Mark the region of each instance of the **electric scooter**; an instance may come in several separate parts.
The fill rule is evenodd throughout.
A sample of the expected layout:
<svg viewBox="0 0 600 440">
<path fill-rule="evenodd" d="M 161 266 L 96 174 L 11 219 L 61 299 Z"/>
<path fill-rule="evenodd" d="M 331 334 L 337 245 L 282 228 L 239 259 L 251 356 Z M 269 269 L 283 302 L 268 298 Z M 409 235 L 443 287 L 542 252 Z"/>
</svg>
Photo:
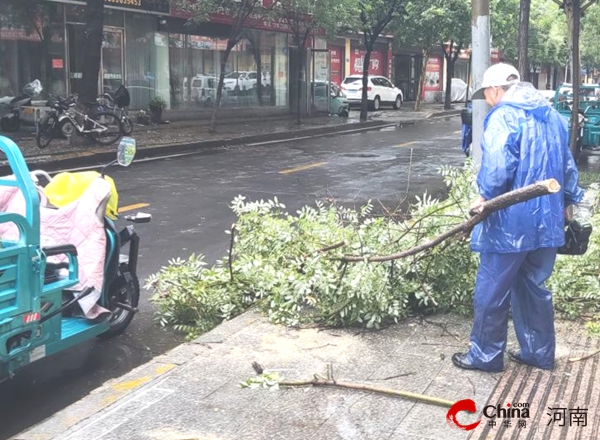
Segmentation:
<svg viewBox="0 0 600 440">
<path fill-rule="evenodd" d="M 30 174 L 20 150 L 12 140 L 0 136 L 0 150 L 5 154 L 14 175 L 0 179 L 0 202 L 17 201 L 16 206 L 22 206 L 21 212 L 0 211 L 0 229 L 8 231 L 15 226 L 15 234 L 3 233 L 0 251 L 0 382 L 13 376 L 18 370 L 31 363 L 57 353 L 95 337 L 108 338 L 119 335 L 127 328 L 137 311 L 140 293 L 137 271 L 139 238 L 132 224 L 118 232 L 113 221 L 105 216 L 109 197 L 105 197 L 91 215 L 97 214 L 97 226 L 106 239 L 104 263 L 101 267 L 102 287 L 81 285 L 80 261 L 84 257 L 80 252 L 84 244 L 59 243 L 43 244 L 52 227 L 43 220 L 61 214 L 61 210 L 80 209 L 71 203 L 65 208 L 51 206 L 44 194 L 43 186 L 34 181 L 53 180 L 46 173 L 38 171 Z M 135 140 L 123 137 L 118 149 L 117 159 L 105 167 L 93 183 L 103 188 L 110 186 L 104 179 L 106 167 L 115 164 L 130 166 L 135 154 Z M 85 315 L 82 304 L 95 295 L 99 296 L 94 306 L 104 311 L 94 320 Z M 139 213 L 124 218 L 134 223 L 148 223 L 152 215 Z M 19 195 L 12 198 L 4 197 L 15 188 Z M 127 255 L 121 255 L 121 250 L 128 247 Z M 82 203 L 83 210 L 90 203 Z M 88 190 L 80 197 L 86 197 Z"/>
</svg>

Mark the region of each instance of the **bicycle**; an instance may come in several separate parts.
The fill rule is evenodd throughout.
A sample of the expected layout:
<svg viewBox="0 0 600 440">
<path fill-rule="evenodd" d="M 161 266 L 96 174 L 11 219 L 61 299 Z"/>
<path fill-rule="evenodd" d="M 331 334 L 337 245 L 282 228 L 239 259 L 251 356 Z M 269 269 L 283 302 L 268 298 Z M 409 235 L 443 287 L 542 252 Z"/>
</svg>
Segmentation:
<svg viewBox="0 0 600 440">
<path fill-rule="evenodd" d="M 48 114 L 42 119 L 38 125 L 36 140 L 38 147 L 42 149 L 48 146 L 53 139 L 57 136 L 63 123 L 67 120 L 71 123 L 77 134 L 82 135 L 86 135 L 101 145 L 110 145 L 119 141 L 122 136 L 123 127 L 120 120 L 113 112 L 105 111 L 99 111 L 95 112 L 90 116 L 79 111 L 75 108 L 77 101 L 76 95 L 66 99 L 58 98 L 54 98 L 48 101 L 47 106 L 51 108 Z M 98 106 L 98 103 L 90 103 L 89 106 Z"/>
<path fill-rule="evenodd" d="M 121 122 L 124 135 L 129 136 L 132 132 L 134 127 L 126 108 L 130 103 L 130 96 L 129 92 L 125 86 L 121 85 L 112 95 L 109 93 L 105 93 L 97 98 L 97 101 L 101 104 L 101 108 L 105 108 L 115 113 L 119 118 Z"/>
</svg>

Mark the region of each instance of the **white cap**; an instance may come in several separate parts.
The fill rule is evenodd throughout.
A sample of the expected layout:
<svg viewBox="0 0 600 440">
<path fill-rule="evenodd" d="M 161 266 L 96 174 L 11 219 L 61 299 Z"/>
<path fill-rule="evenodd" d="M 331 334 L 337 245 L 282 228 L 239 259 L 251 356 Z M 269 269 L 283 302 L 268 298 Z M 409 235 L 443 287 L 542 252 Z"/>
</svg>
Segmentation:
<svg viewBox="0 0 600 440">
<path fill-rule="evenodd" d="M 493 65 L 486 70 L 484 74 L 481 86 L 473 95 L 472 99 L 485 99 L 483 91 L 489 87 L 499 87 L 516 83 L 520 81 L 520 74 L 514 66 L 504 63 L 499 63 L 494 65 Z M 508 79 L 512 77 L 516 77 L 516 79 Z"/>
</svg>

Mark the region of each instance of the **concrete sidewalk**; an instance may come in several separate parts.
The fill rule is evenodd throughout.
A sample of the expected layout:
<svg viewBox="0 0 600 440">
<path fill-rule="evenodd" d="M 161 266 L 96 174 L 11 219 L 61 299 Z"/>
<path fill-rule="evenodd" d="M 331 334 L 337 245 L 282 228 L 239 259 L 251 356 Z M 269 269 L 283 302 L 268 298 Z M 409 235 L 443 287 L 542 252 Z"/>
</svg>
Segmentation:
<svg viewBox="0 0 600 440">
<path fill-rule="evenodd" d="M 325 116 L 304 119 L 302 125 L 298 125 L 292 116 L 242 121 L 224 121 L 217 128 L 216 132 L 210 132 L 208 125 L 195 121 L 181 121 L 170 124 L 147 126 L 135 124 L 132 136 L 137 140 L 138 150 L 137 158 L 155 157 L 163 155 L 183 153 L 208 148 L 222 148 L 228 146 L 277 141 L 375 129 L 397 125 L 414 123 L 431 117 L 456 115 L 460 113 L 460 105 L 451 110 L 444 110 L 441 104 L 424 104 L 421 112 L 415 112 L 407 105 L 399 111 L 383 111 L 369 114 L 369 121 L 362 123 L 358 120 L 358 111 L 353 111 L 349 119 Z M 74 147 L 65 139 L 55 139 L 44 151 L 38 148 L 35 141 L 35 127 L 30 127 L 15 133 L 0 133 L 13 139 L 20 147 L 29 164 L 36 166 L 42 166 L 46 169 L 87 164 L 102 163 L 113 159 L 115 146 L 91 145 L 87 147 Z M 5 168 L 6 162 L 0 160 L 0 166 Z"/>
<path fill-rule="evenodd" d="M 466 349 L 471 321 L 454 315 L 436 315 L 423 319 L 413 318 L 380 331 L 363 331 L 356 329 L 295 329 L 272 325 L 255 311 L 250 311 L 205 334 L 192 343 L 185 344 L 118 379 L 107 383 L 83 399 L 27 431 L 15 436 L 13 440 L 80 439 L 126 440 L 268 440 L 330 440 L 341 439 L 456 440 L 468 438 L 469 432 L 449 427 L 446 421 L 447 408 L 365 392 L 329 388 L 257 389 L 241 389 L 239 382 L 255 375 L 251 365 L 255 360 L 267 370 L 276 370 L 287 379 L 310 379 L 316 373 L 324 375 L 327 363 L 332 363 L 336 379 L 375 385 L 424 394 L 453 401 L 472 398 L 477 404 L 477 414 L 460 413 L 459 421 L 466 425 L 482 418 L 481 411 L 486 403 L 525 402 L 533 394 L 513 393 L 512 384 L 523 384 L 516 389 L 537 389 L 542 396 L 550 376 L 567 377 L 561 366 L 572 353 L 591 352 L 599 341 L 586 341 L 580 327 L 567 323 L 558 323 L 557 369 L 553 372 L 543 372 L 506 361 L 506 372 L 494 374 L 459 370 L 451 364 L 451 354 Z M 546 424 L 545 408 L 535 400 L 530 401 L 532 414 L 525 428 L 517 428 L 515 419 L 511 428 L 489 428 L 485 416 L 475 438 L 517 438 L 546 439 L 537 435 Z M 597 393 L 585 401 L 585 392 L 575 403 L 582 407 L 589 404 L 588 424 L 591 428 L 600 422 L 598 407 L 592 405 Z M 586 376 L 588 383 L 596 382 L 597 358 L 579 363 L 593 373 Z M 568 407 L 572 404 L 572 393 L 566 392 L 552 403 Z M 581 432 L 567 427 L 562 438 L 570 439 Z"/>
</svg>

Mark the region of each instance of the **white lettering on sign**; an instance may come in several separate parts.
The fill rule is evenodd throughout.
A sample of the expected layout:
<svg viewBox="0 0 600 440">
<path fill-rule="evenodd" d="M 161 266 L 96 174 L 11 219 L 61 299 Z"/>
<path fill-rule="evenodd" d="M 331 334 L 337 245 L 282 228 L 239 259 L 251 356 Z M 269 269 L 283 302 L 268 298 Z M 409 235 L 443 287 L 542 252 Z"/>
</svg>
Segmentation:
<svg viewBox="0 0 600 440">
<path fill-rule="evenodd" d="M 355 64 L 354 68 L 356 72 L 361 73 L 363 72 L 364 59 L 364 55 L 363 57 L 357 57 L 355 60 Z M 370 62 L 370 69 L 369 69 L 371 72 L 379 70 L 380 62 L 378 59 L 371 59 Z"/>
</svg>

